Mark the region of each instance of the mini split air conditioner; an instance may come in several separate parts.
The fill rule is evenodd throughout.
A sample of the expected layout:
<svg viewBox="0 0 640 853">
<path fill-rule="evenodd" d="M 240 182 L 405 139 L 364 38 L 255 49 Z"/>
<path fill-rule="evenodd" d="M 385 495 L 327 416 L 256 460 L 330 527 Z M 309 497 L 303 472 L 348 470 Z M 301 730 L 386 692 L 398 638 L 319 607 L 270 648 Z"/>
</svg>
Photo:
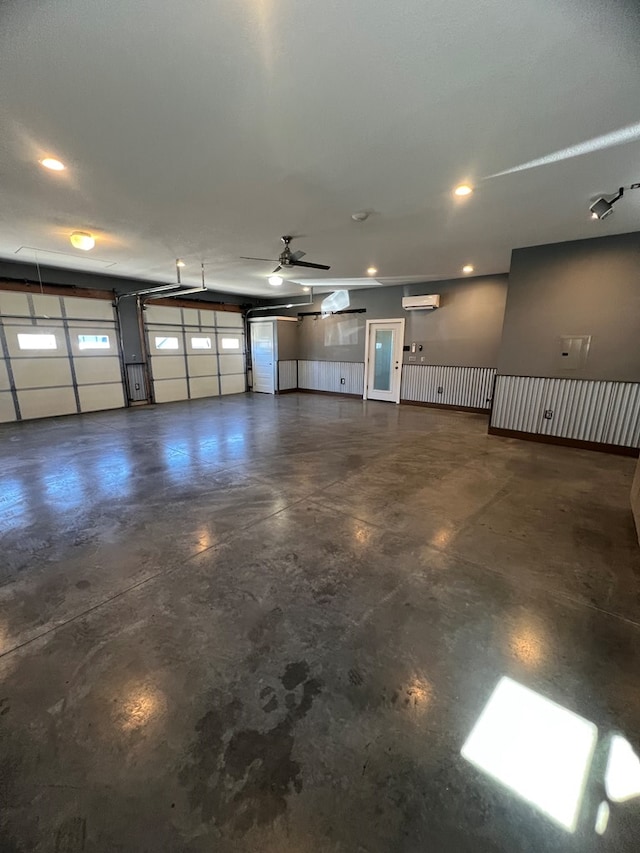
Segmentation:
<svg viewBox="0 0 640 853">
<path fill-rule="evenodd" d="M 410 296 L 402 297 L 402 307 L 406 310 L 433 310 L 439 307 L 440 303 L 440 294 L 434 294 L 432 295 Z"/>
</svg>

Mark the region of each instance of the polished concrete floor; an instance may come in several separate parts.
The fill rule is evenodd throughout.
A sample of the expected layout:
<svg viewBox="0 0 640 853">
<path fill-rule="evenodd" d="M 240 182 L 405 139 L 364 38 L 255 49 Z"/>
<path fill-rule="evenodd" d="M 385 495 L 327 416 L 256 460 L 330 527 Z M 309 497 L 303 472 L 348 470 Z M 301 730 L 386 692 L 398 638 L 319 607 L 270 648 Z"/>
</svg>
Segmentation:
<svg viewBox="0 0 640 853">
<path fill-rule="evenodd" d="M 640 560 L 628 500 L 635 460 L 487 436 L 482 416 L 294 393 L 280 398 L 251 395 L 0 426 L 0 851 L 104 851 L 290 853 L 633 851 L 640 849 L 640 799 L 609 803 L 609 820 L 602 834 L 607 751 L 615 734 L 640 750 Z"/>
</svg>

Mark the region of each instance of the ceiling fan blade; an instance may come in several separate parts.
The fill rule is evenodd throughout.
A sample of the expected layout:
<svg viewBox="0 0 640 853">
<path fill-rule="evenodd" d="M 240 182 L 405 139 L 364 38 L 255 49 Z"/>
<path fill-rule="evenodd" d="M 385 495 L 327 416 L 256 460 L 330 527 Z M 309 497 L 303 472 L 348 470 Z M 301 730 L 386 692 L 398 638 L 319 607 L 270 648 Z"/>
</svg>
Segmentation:
<svg viewBox="0 0 640 853">
<path fill-rule="evenodd" d="M 298 250 L 290 255 L 293 260 L 298 260 L 305 256 L 307 254 L 306 253 L 300 250 Z"/>
<path fill-rule="evenodd" d="M 317 269 L 329 270 L 331 266 L 296 260 L 291 260 L 291 265 Z"/>
<path fill-rule="evenodd" d="M 273 262 L 277 260 L 275 259 L 271 259 L 252 257 L 240 256 L 240 259 L 251 260 L 260 261 Z"/>
<path fill-rule="evenodd" d="M 283 266 L 279 265 L 274 269 L 272 274 L 274 274 L 278 272 L 283 268 L 281 267 Z"/>
</svg>

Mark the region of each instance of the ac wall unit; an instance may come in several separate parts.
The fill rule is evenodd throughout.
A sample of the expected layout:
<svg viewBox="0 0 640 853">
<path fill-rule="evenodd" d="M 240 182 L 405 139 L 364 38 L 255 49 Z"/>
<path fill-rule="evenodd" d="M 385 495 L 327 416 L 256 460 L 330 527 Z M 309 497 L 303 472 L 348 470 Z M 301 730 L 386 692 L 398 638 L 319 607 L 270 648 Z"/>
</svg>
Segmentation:
<svg viewBox="0 0 640 853">
<path fill-rule="evenodd" d="M 406 310 L 433 310 L 439 307 L 440 303 L 440 294 L 434 294 L 432 295 L 410 296 L 402 297 L 402 308 Z"/>
</svg>

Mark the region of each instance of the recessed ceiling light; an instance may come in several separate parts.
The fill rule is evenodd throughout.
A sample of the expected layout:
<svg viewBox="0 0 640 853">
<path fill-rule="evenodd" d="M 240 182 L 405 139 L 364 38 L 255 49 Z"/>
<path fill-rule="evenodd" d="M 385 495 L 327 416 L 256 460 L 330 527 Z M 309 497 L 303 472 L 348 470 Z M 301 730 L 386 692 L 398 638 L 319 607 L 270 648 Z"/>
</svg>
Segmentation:
<svg viewBox="0 0 640 853">
<path fill-rule="evenodd" d="M 367 273 L 370 275 L 375 275 L 378 271 L 376 267 L 375 267 L 372 266 L 367 269 Z"/>
<path fill-rule="evenodd" d="M 176 266 L 182 268 L 186 266 L 185 262 L 181 259 L 177 259 L 176 262 Z"/>
<path fill-rule="evenodd" d="M 95 245 L 95 238 L 87 232 L 79 231 L 74 231 L 70 236 L 70 241 L 73 247 L 79 249 L 86 251 L 93 249 Z"/>
<path fill-rule="evenodd" d="M 455 188 L 454 193 L 456 196 L 461 197 L 469 196 L 473 192 L 473 188 L 467 184 L 461 184 Z"/>
<path fill-rule="evenodd" d="M 462 268 L 463 273 L 468 274 L 472 273 L 474 271 L 474 267 L 472 265 L 468 264 Z"/>
<path fill-rule="evenodd" d="M 283 281 L 282 277 L 278 275 L 271 275 L 268 279 L 269 284 L 273 286 L 278 286 L 282 285 Z"/>
<path fill-rule="evenodd" d="M 42 166 L 50 170 L 57 171 L 61 171 L 66 169 L 65 165 L 60 161 L 54 158 L 45 158 L 40 161 Z"/>
</svg>

